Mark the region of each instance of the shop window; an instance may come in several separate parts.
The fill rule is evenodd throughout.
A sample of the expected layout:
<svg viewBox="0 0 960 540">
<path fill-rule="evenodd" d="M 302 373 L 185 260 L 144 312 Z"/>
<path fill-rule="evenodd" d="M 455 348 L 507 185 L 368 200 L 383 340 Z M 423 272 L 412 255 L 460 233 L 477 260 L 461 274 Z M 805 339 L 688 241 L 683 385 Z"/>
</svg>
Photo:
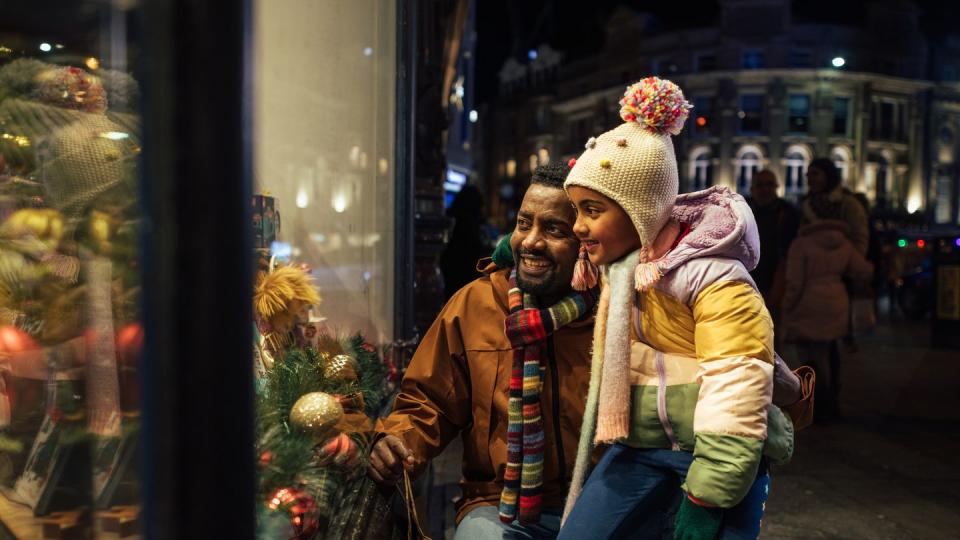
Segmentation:
<svg viewBox="0 0 960 540">
<path fill-rule="evenodd" d="M 393 340 L 394 215 L 385 209 L 394 207 L 394 183 L 380 175 L 378 162 L 394 163 L 395 113 L 395 11 L 389 4 L 366 0 L 354 3 L 345 1 L 308 3 L 254 1 L 254 133 L 253 140 L 254 188 L 281 217 L 275 231 L 268 231 L 260 245 L 269 251 L 273 245 L 288 257 L 277 257 L 280 261 L 306 265 L 324 301 L 308 315 L 331 329 L 336 328 L 361 333 L 372 342 L 383 343 Z"/>
<path fill-rule="evenodd" d="M 849 136 L 850 114 L 850 109 L 851 99 L 848 97 L 839 97 L 834 98 L 833 109 L 833 123 L 832 132 L 834 135 Z"/>
<path fill-rule="evenodd" d="M 757 94 L 742 95 L 740 100 L 741 104 L 741 109 L 738 114 L 740 120 L 739 133 L 758 133 L 762 131 L 763 125 L 763 116 L 764 112 L 763 95 Z"/>
<path fill-rule="evenodd" d="M 23 6 L 4 9 L 4 36 L 0 48 L 0 267 L 0 458 L 0 538 L 59 538 L 71 535 L 90 536 L 103 510 L 124 506 L 130 536 L 138 534 L 137 517 L 140 513 L 139 448 L 143 428 L 139 399 L 143 341 L 142 223 L 139 180 L 143 137 L 139 97 L 146 89 L 131 69 L 144 63 L 137 32 L 128 32 L 127 22 L 143 17 L 138 3 L 108 3 L 78 0 L 47 8 Z"/>
<path fill-rule="evenodd" d="M 789 95 L 789 102 L 788 131 L 796 133 L 806 133 L 809 129 L 809 119 L 810 99 L 808 95 Z"/>
</svg>

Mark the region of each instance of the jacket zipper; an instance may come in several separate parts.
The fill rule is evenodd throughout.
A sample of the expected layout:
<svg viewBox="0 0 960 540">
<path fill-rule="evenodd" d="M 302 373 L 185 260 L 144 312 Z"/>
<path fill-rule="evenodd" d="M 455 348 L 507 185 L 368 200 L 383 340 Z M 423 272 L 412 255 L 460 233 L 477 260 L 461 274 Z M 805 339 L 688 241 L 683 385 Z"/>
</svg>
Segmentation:
<svg viewBox="0 0 960 540">
<path fill-rule="evenodd" d="M 566 467 L 565 454 L 562 442 L 562 435 L 560 429 L 560 395 L 558 369 L 554 352 L 554 347 L 553 336 L 548 337 L 548 355 L 551 371 L 551 378 L 552 394 L 551 398 L 553 414 L 553 427 L 560 474 L 560 480 L 564 485 L 566 482 Z"/>
</svg>

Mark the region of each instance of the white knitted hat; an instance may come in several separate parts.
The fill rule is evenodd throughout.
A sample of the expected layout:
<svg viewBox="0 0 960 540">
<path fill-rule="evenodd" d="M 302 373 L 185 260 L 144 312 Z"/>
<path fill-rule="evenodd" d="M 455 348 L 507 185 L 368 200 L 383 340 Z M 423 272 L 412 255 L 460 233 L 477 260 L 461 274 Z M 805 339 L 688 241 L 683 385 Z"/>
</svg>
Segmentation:
<svg viewBox="0 0 960 540">
<path fill-rule="evenodd" d="M 614 129 L 587 141 L 585 151 L 575 162 L 563 186 L 581 186 L 598 192 L 617 202 L 628 214 L 637 230 L 643 246 L 651 246 L 657 235 L 668 220 L 678 191 L 678 169 L 671 135 L 679 134 L 692 106 L 686 101 L 680 88 L 670 81 L 653 77 L 648 77 L 628 87 L 620 103 L 620 114 L 625 123 Z"/>
</svg>

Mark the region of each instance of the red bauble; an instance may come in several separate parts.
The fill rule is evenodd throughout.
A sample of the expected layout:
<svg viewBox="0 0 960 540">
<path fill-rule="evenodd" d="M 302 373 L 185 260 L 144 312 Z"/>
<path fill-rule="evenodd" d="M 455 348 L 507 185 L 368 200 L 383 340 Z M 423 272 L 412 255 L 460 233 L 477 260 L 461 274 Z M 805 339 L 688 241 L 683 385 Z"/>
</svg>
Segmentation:
<svg viewBox="0 0 960 540">
<path fill-rule="evenodd" d="M 0 326 L 0 352 L 11 353 L 16 353 L 39 348 L 37 342 L 26 332 L 16 327 L 8 325 Z"/>
<path fill-rule="evenodd" d="M 134 366 L 138 364 L 141 356 L 144 342 L 144 333 L 142 325 L 138 322 L 133 322 L 122 327 L 116 334 L 116 351 L 119 362 L 123 365 Z"/>
</svg>

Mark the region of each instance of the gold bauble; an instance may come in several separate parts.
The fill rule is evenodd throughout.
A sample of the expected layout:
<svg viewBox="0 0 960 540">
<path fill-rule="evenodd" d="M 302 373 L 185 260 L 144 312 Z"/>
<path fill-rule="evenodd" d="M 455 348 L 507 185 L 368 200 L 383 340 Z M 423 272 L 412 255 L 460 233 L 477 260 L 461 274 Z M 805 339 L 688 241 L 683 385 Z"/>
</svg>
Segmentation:
<svg viewBox="0 0 960 540">
<path fill-rule="evenodd" d="M 314 435 L 320 436 L 329 434 L 332 429 L 342 418 L 344 414 L 343 408 L 336 398 L 323 392 L 311 392 L 300 397 L 295 403 L 290 412 L 290 421 L 296 427 Z"/>
<path fill-rule="evenodd" d="M 356 381 L 358 377 L 358 363 L 353 357 L 343 354 L 333 356 L 323 355 L 323 374 L 325 378 L 334 380 L 347 381 L 347 382 Z"/>
</svg>

